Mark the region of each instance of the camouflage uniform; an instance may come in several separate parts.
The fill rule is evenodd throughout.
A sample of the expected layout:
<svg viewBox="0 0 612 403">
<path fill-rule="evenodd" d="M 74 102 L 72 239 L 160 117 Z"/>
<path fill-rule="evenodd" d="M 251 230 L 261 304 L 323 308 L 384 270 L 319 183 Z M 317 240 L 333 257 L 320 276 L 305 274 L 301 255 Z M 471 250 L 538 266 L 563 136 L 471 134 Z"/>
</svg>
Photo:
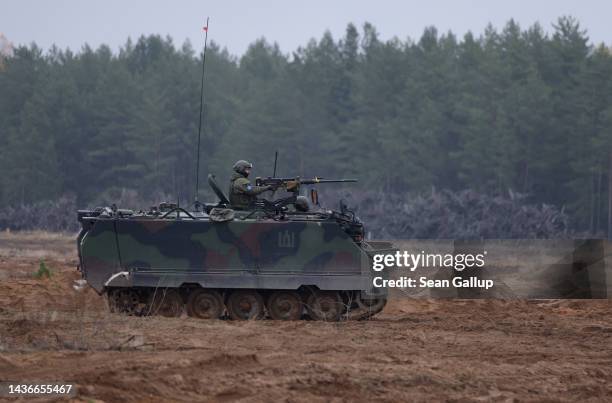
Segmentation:
<svg viewBox="0 0 612 403">
<path fill-rule="evenodd" d="M 247 177 L 243 173 L 235 172 L 232 176 L 230 181 L 229 198 L 232 208 L 240 210 L 247 209 L 252 202 L 257 198 L 256 196 L 270 189 L 268 186 L 256 186 L 252 185 Z"/>
</svg>

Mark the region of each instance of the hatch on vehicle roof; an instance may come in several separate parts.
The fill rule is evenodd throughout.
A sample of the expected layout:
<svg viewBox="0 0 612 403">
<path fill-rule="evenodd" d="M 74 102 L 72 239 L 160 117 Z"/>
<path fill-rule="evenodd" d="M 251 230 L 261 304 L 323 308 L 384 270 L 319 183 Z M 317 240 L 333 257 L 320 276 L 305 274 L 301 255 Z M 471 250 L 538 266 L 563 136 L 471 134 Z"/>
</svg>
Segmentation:
<svg viewBox="0 0 612 403">
<path fill-rule="evenodd" d="M 216 182 L 215 177 L 213 174 L 209 174 L 208 177 L 208 181 L 209 185 L 214 192 L 220 200 L 220 204 L 229 205 L 230 201 L 229 200 L 221 190 Z"/>
</svg>

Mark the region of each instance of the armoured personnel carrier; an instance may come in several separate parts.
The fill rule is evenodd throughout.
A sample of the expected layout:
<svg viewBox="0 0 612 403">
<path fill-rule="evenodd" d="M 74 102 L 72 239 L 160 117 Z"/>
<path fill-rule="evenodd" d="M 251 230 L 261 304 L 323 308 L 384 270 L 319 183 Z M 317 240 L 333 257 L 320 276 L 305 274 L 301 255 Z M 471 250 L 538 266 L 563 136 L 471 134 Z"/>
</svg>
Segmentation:
<svg viewBox="0 0 612 403">
<path fill-rule="evenodd" d="M 78 211 L 78 219 L 83 227 L 78 236 L 79 269 L 87 283 L 99 293 L 107 296 L 110 310 L 124 314 L 178 316 L 185 312 L 190 316 L 200 318 L 260 319 L 266 316 L 278 320 L 297 320 L 303 318 L 331 321 L 368 318 L 381 311 L 386 304 L 386 294 L 379 289 L 372 289 L 371 262 L 373 254 L 390 249 L 391 244 L 365 241 L 363 223 L 341 203 L 340 211 L 326 210 L 318 206 L 318 197 L 315 189 L 311 189 L 310 201 L 299 195 L 300 185 L 330 182 L 321 179 L 279 178 L 256 179 L 259 184 L 272 184 L 289 192 L 290 196 L 272 201 L 260 199 L 248 210 L 240 211 L 231 209 L 228 199 L 218 187 L 213 176 L 209 175 L 209 184 L 219 200 L 212 204 L 197 203 L 191 211 L 166 203 L 146 211 L 121 210 L 117 206 Z"/>
</svg>

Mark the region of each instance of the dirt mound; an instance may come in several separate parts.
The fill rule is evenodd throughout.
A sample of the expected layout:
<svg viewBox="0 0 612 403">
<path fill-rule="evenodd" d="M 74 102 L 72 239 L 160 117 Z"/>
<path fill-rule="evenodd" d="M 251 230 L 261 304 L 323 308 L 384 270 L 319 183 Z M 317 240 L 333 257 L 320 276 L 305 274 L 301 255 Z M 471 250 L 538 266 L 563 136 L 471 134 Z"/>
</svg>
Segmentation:
<svg viewBox="0 0 612 403">
<path fill-rule="evenodd" d="M 106 304 L 103 298 L 98 295 L 91 288 L 87 287 L 80 291 L 74 290 L 74 281 L 81 278 L 79 273 L 72 269 L 68 271 L 52 271 L 51 277 L 38 279 L 34 278 L 14 279 L 5 280 L 0 282 L 0 304 L 3 310 L 8 310 L 34 313 L 39 312 L 76 312 L 84 310 L 106 310 Z M 33 273 L 37 265 L 32 265 Z"/>
</svg>

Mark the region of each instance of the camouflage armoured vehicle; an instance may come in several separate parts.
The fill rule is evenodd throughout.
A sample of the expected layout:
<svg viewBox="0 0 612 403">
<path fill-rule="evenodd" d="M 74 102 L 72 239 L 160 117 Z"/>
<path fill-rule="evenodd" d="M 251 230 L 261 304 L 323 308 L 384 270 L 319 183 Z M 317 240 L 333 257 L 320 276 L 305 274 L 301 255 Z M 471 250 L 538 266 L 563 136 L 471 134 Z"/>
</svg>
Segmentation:
<svg viewBox="0 0 612 403">
<path fill-rule="evenodd" d="M 371 260 L 373 253 L 389 248 L 390 244 L 365 242 L 363 225 L 344 205 L 339 212 L 319 208 L 315 189 L 311 189 L 311 199 L 315 208 L 310 210 L 303 196 L 298 196 L 300 185 L 327 182 L 317 178 L 310 180 L 276 178 L 258 179 L 259 183 L 285 188 L 292 196 L 273 201 L 260 199 L 247 211 L 232 210 L 226 197 L 209 174 L 209 183 L 220 200 L 215 204 L 196 204 L 194 211 L 188 211 L 172 204 L 163 204 L 148 211 L 137 212 L 106 207 L 93 210 L 80 210 L 77 216 L 83 228 L 78 236 L 79 268 L 84 279 L 100 294 L 106 294 L 111 311 L 136 315 L 160 314 L 166 316 L 180 316 L 184 310 L 190 316 L 201 318 L 259 319 L 265 316 L 280 320 L 295 320 L 306 317 L 318 320 L 365 319 L 381 311 L 386 302 L 386 295 L 371 286 Z"/>
</svg>

